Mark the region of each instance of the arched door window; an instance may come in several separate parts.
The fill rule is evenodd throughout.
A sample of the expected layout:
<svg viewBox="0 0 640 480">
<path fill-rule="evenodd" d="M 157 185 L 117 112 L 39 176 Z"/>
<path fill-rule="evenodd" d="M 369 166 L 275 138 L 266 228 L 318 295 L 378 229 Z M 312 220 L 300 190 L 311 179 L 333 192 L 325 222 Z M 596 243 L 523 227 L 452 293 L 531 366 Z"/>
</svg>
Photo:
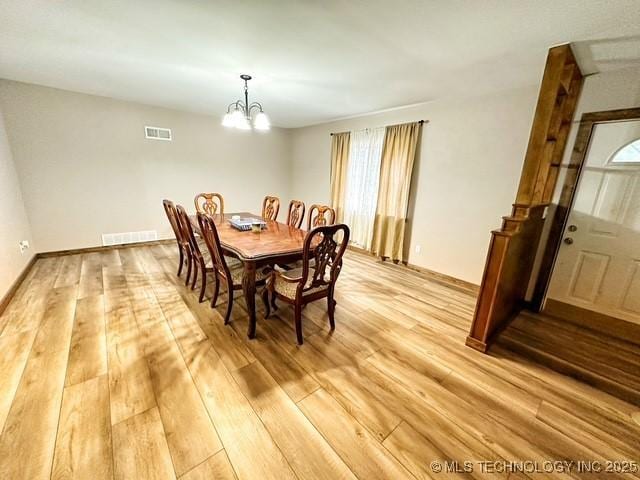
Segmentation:
<svg viewBox="0 0 640 480">
<path fill-rule="evenodd" d="M 617 150 L 611 157 L 608 164 L 615 165 L 640 165 L 640 139 L 637 139 Z"/>
</svg>

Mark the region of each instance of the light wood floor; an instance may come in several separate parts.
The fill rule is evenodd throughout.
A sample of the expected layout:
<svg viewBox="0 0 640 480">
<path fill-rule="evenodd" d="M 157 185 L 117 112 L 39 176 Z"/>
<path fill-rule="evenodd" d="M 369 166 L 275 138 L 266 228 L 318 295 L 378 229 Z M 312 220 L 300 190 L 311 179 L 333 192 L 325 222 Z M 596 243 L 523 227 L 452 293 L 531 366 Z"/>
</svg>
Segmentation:
<svg viewBox="0 0 640 480">
<path fill-rule="evenodd" d="M 264 320 L 260 309 L 257 340 L 245 338 L 247 323 L 242 297 L 235 303 L 232 327 L 222 325 L 226 296 L 213 311 L 175 277 L 175 246 L 163 245 L 39 259 L 0 321 L 0 479 L 80 478 L 84 479 L 211 478 L 269 479 L 408 478 L 507 478 L 509 474 L 482 473 L 477 463 L 470 474 L 432 473 L 432 460 L 484 461 L 551 460 L 637 460 L 640 449 L 640 415 L 638 408 L 499 347 L 488 356 L 463 346 L 475 302 L 472 294 L 431 281 L 426 277 L 352 253 L 348 255 L 338 286 L 335 334 L 329 334 L 324 301 L 305 308 L 305 346 L 295 346 L 291 309 L 283 305 L 274 317 Z M 631 474 L 607 474 L 605 478 L 631 478 Z M 581 477 L 576 471 L 558 477 Z"/>
</svg>

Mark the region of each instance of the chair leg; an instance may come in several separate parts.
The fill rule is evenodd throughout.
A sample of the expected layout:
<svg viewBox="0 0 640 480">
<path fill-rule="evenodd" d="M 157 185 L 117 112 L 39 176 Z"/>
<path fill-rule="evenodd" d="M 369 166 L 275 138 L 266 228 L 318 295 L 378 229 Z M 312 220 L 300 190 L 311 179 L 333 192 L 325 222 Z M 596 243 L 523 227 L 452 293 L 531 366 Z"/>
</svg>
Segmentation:
<svg viewBox="0 0 640 480">
<path fill-rule="evenodd" d="M 273 291 L 271 297 L 271 306 L 274 310 L 278 310 L 278 307 L 276 303 L 276 295 Z"/>
<path fill-rule="evenodd" d="M 303 345 L 302 324 L 302 306 L 301 302 L 297 301 L 295 305 L 295 324 L 297 340 L 298 345 Z"/>
<path fill-rule="evenodd" d="M 188 252 L 187 255 L 187 273 L 185 281 L 185 285 L 188 286 L 190 281 L 190 278 L 192 273 L 193 261 L 190 254 Z"/>
<path fill-rule="evenodd" d="M 219 286 L 220 282 L 217 275 L 214 270 L 214 281 L 215 279 L 213 298 L 212 296 L 211 304 L 211 308 L 215 308 L 216 305 L 219 292 Z"/>
<path fill-rule="evenodd" d="M 228 284 L 227 288 L 228 292 L 228 302 L 227 311 L 225 317 L 225 325 L 229 324 L 230 322 L 231 313 L 233 304 L 233 288 L 231 288 Z"/>
<path fill-rule="evenodd" d="M 179 247 L 179 265 L 177 273 L 177 277 L 181 275 L 184 262 L 185 258 L 184 257 L 184 252 L 182 248 L 183 247 Z"/>
<path fill-rule="evenodd" d="M 335 323 L 334 316 L 336 304 L 336 302 L 333 297 L 333 292 L 331 289 L 327 297 L 328 305 L 328 314 L 331 331 L 335 329 Z"/>
<path fill-rule="evenodd" d="M 206 267 L 203 266 L 202 272 L 201 287 L 199 299 L 199 302 L 202 303 L 204 299 L 205 292 L 207 281 L 207 276 Z"/>
<path fill-rule="evenodd" d="M 191 285 L 191 286 L 192 291 L 195 287 L 197 281 L 198 275 L 199 266 L 197 261 L 194 260 L 193 265 L 194 263 L 194 267 L 193 272 L 194 273 Z"/>
<path fill-rule="evenodd" d="M 270 293 L 268 289 L 269 288 L 264 287 L 261 293 L 261 295 L 265 308 L 265 318 L 268 318 L 270 315 L 269 294 Z"/>
</svg>

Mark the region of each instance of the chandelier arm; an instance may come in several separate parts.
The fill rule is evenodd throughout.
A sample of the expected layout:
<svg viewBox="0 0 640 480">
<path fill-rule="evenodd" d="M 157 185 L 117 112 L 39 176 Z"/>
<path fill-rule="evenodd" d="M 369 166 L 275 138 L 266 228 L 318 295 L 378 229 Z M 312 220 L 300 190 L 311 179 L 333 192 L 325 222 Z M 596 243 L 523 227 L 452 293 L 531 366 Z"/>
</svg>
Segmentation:
<svg viewBox="0 0 640 480">
<path fill-rule="evenodd" d="M 227 113 L 230 113 L 230 110 L 232 106 L 236 106 L 237 108 L 239 100 L 235 102 L 233 102 L 228 105 L 227 109 Z"/>
<path fill-rule="evenodd" d="M 253 108 L 259 108 L 260 112 L 263 112 L 263 108 L 261 104 L 258 102 L 254 102 L 250 104 L 248 109 L 250 113 Z"/>
<path fill-rule="evenodd" d="M 247 117 L 249 116 L 249 111 L 246 105 L 242 100 L 239 100 L 231 104 L 236 106 L 236 110 L 241 110 L 243 114 Z"/>
</svg>

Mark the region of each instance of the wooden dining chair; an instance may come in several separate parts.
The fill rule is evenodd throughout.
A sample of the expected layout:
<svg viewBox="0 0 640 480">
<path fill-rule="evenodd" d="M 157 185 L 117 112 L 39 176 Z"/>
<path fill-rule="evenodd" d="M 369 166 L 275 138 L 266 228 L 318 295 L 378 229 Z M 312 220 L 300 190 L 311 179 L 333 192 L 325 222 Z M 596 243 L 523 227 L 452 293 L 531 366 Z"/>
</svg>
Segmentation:
<svg viewBox="0 0 640 480">
<path fill-rule="evenodd" d="M 262 299 L 265 305 L 266 317 L 270 316 L 270 307 L 277 308 L 276 299 L 280 299 L 287 303 L 294 305 L 294 313 L 297 341 L 299 345 L 303 345 L 302 322 L 302 309 L 307 303 L 327 297 L 329 319 L 331 330 L 335 329 L 334 315 L 336 304 L 334 297 L 335 286 L 342 267 L 342 258 L 348 244 L 350 233 L 348 226 L 344 224 L 316 227 L 307 234 L 304 241 L 302 266 L 293 270 L 283 272 L 274 270 L 269 277 L 265 288 L 262 292 Z"/>
<path fill-rule="evenodd" d="M 292 226 L 299 229 L 302 224 L 304 216 L 305 210 L 305 204 L 301 201 L 295 200 L 291 200 L 289 206 L 288 214 L 287 219 L 287 225 Z"/>
<path fill-rule="evenodd" d="M 267 220 L 275 221 L 279 212 L 280 205 L 280 201 L 278 197 L 272 196 L 266 196 L 263 201 L 262 212 L 262 219 Z"/>
<path fill-rule="evenodd" d="M 229 324 L 233 303 L 233 291 L 242 289 L 242 283 L 244 268 L 242 262 L 237 259 L 224 255 L 220 242 L 216 226 L 212 217 L 198 212 L 197 216 L 202 236 L 212 259 L 212 271 L 215 277 L 214 293 L 211 302 L 211 307 L 214 308 L 218 298 L 220 282 L 225 283 L 228 295 L 228 304 L 224 323 Z M 256 271 L 256 284 L 264 284 L 271 270 L 263 269 Z"/>
<path fill-rule="evenodd" d="M 175 205 L 172 201 L 165 199 L 163 202 L 163 206 L 175 236 L 179 253 L 179 265 L 177 275 L 180 276 L 182 272 L 182 269 L 185 263 L 187 264 L 187 275 L 186 282 L 188 283 L 192 268 L 191 255 L 189 248 L 189 243 L 183 234 L 179 222 Z"/>
<path fill-rule="evenodd" d="M 177 205 L 176 207 L 179 224 L 182 230 L 184 236 L 188 242 L 191 255 L 191 260 L 194 266 L 193 273 L 193 277 L 191 283 L 191 289 L 193 290 L 197 282 L 198 274 L 199 270 L 201 273 L 201 286 L 199 300 L 201 303 L 203 301 L 206 288 L 207 274 L 213 272 L 213 268 L 208 266 L 210 262 L 207 251 L 206 257 L 202 251 L 200 245 L 193 231 L 187 212 L 181 205 Z"/>
<path fill-rule="evenodd" d="M 224 200 L 221 194 L 217 193 L 199 193 L 194 197 L 194 201 L 196 212 L 212 215 L 218 214 L 222 216 L 224 213 Z"/>
<path fill-rule="evenodd" d="M 307 223 L 307 230 L 310 231 L 311 229 L 319 226 L 332 225 L 335 223 L 336 217 L 336 213 L 334 209 L 326 205 L 315 204 L 310 207 L 308 214 Z"/>
</svg>

